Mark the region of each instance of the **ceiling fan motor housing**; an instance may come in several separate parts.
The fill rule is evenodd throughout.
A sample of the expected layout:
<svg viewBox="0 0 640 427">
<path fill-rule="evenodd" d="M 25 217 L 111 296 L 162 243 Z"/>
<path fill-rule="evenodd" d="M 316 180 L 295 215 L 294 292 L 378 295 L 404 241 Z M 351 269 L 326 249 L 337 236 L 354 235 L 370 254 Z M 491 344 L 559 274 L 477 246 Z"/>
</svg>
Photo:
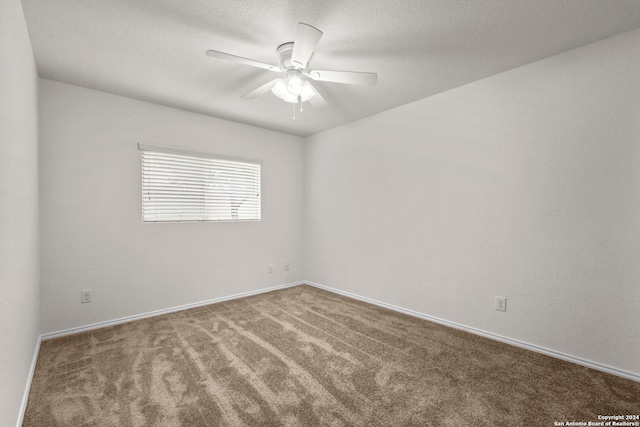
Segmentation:
<svg viewBox="0 0 640 427">
<path fill-rule="evenodd" d="M 286 69 L 297 68 L 291 60 L 293 50 L 294 42 L 288 42 L 284 43 L 277 47 L 276 52 L 278 56 L 280 64 L 281 64 L 282 68 Z"/>
</svg>

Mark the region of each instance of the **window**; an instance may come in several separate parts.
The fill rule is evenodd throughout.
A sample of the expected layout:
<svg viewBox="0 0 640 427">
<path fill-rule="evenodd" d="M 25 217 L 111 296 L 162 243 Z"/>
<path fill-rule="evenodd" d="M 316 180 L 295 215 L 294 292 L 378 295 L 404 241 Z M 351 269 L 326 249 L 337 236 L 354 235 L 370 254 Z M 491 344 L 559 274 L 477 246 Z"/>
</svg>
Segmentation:
<svg viewBox="0 0 640 427">
<path fill-rule="evenodd" d="M 139 144 L 142 160 L 142 222 L 230 221 L 259 221 L 261 217 L 260 181 L 261 167 L 260 163 L 221 158 L 208 154 L 194 153 L 176 149 Z"/>
</svg>

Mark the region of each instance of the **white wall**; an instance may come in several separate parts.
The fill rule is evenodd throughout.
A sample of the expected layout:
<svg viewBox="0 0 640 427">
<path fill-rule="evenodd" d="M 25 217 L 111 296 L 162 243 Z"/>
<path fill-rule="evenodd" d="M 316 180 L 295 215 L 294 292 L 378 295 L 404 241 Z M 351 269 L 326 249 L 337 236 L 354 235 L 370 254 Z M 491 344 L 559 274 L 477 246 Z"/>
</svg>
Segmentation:
<svg viewBox="0 0 640 427">
<path fill-rule="evenodd" d="M 15 426 L 19 415 L 22 397 L 27 382 L 39 331 L 38 242 L 38 119 L 37 112 L 38 79 L 20 0 L 3 0 L 0 4 L 0 344 L 0 426 Z"/>
<path fill-rule="evenodd" d="M 42 327 L 44 333 L 90 324 L 298 281 L 303 278 L 302 237 L 303 229 L 303 146 L 300 138 L 48 80 L 41 80 L 41 153 Z M 145 224 L 141 222 L 140 156 L 137 142 L 174 147 L 262 161 L 263 218 L 261 222 Z M 93 303 L 80 304 L 80 290 L 92 288 Z M 283 261 L 291 261 L 291 271 L 284 273 Z M 269 262 L 275 265 L 275 274 L 267 274 Z"/>
<path fill-rule="evenodd" d="M 305 227 L 306 275 L 307 280 L 631 372 L 640 375 L 640 110 L 640 30 L 571 51 L 307 138 L 305 177 L 306 223 Z M 507 313 L 494 311 L 495 295 L 507 296 Z"/>
</svg>

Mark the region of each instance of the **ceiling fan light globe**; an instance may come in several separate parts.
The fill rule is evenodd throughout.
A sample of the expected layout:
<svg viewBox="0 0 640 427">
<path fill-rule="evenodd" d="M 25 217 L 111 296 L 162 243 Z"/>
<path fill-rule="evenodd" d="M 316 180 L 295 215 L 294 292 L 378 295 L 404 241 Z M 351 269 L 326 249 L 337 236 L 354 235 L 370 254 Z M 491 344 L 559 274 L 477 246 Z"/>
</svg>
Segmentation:
<svg viewBox="0 0 640 427">
<path fill-rule="evenodd" d="M 298 75 L 293 75 L 289 80 L 287 87 L 288 92 L 297 97 L 297 96 L 301 94 L 303 89 L 303 83 L 301 79 Z"/>
<path fill-rule="evenodd" d="M 293 103 L 297 103 L 297 96 L 291 94 L 288 90 L 288 83 L 287 79 L 280 79 L 272 89 L 272 93 L 279 98 L 287 102 Z"/>
<path fill-rule="evenodd" d="M 298 95 L 291 93 L 288 89 L 290 81 L 287 79 L 280 79 L 274 86 L 271 90 L 274 95 L 286 102 L 293 103 L 303 102 L 307 101 L 313 97 L 316 93 L 310 83 L 306 81 L 301 81 L 301 89 Z M 301 96 L 299 101 L 298 96 Z"/>
<path fill-rule="evenodd" d="M 312 98 L 316 95 L 316 93 L 313 87 L 309 82 L 303 80 L 303 84 L 300 96 L 303 102 L 308 100 Z"/>
</svg>

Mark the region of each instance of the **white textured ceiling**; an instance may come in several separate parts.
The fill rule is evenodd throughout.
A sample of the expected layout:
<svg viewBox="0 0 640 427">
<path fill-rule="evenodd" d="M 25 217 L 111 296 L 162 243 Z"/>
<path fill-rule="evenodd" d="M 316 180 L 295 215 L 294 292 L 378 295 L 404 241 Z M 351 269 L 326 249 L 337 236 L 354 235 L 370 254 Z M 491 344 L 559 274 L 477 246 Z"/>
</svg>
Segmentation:
<svg viewBox="0 0 640 427">
<path fill-rule="evenodd" d="M 617 34 L 640 27 L 640 0 L 329 0 L 323 1 L 263 0 L 22 0 L 38 71 L 41 77 L 297 135 L 309 135 Z M 294 39 L 298 21 L 315 26 L 324 32 L 310 64 L 312 68 L 357 71 L 374 71 L 380 75 L 377 87 L 363 87 L 314 82 L 330 105 L 318 111 L 308 107 L 292 121 L 292 104 L 285 103 L 270 93 L 251 101 L 240 99 L 241 95 L 278 76 L 268 71 L 208 57 L 204 51 L 213 49 L 277 65 L 276 46 Z"/>
</svg>

